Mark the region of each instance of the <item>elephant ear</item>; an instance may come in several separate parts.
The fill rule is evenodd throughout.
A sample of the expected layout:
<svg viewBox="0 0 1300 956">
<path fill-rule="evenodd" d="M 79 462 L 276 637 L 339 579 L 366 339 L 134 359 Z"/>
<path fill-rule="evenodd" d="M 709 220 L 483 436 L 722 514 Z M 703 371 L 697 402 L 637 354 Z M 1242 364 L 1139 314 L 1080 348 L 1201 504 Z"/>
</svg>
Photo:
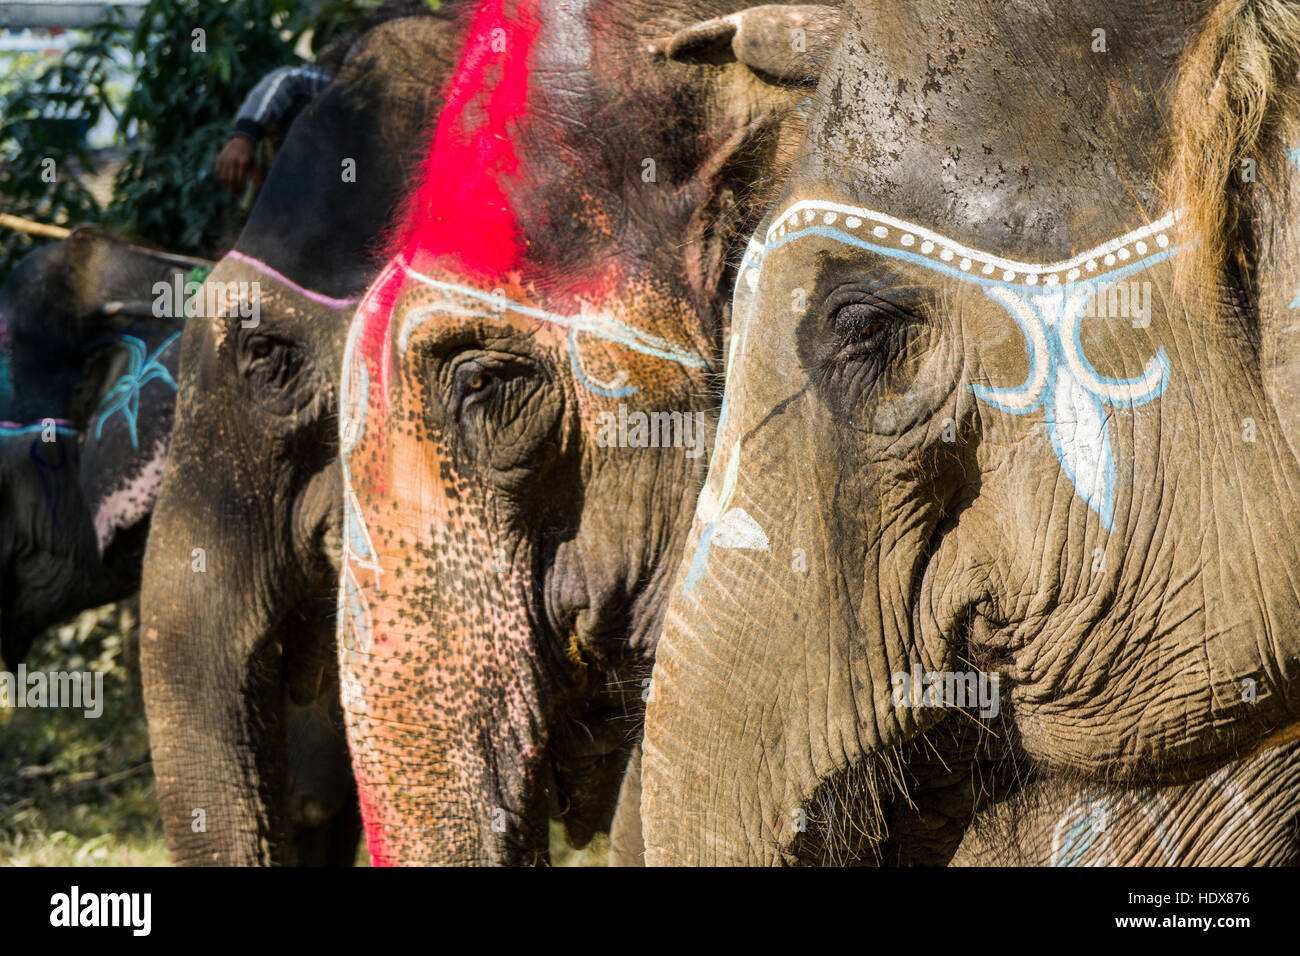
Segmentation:
<svg viewBox="0 0 1300 956">
<path fill-rule="evenodd" d="M 134 550 L 141 546 L 162 476 L 173 419 L 181 331 L 155 322 L 147 322 L 121 330 L 114 344 L 100 359 L 104 369 L 98 404 L 85 429 L 79 472 L 80 487 L 93 521 L 100 556 L 106 558 L 116 543 Z"/>
<path fill-rule="evenodd" d="M 734 269 L 744 245 L 765 210 L 765 203 L 755 197 L 756 190 L 775 182 L 783 158 L 790 155 L 801 131 L 802 105 L 839 30 L 839 9 L 830 5 L 771 5 L 754 6 L 727 16 L 687 25 L 649 45 L 651 52 L 675 63 L 696 65 L 699 71 L 694 81 L 712 90 L 707 112 L 712 151 L 703 157 L 686 191 L 694 198 L 695 213 L 685 235 L 683 269 L 701 315 L 707 316 L 705 334 L 720 347 L 728 331 L 730 318 L 727 304 L 734 281 Z"/>
<path fill-rule="evenodd" d="M 1292 15 L 1285 35 L 1273 34 L 1255 41 L 1256 57 L 1249 75 L 1242 75 L 1240 64 L 1207 60 L 1199 48 L 1189 51 L 1174 110 L 1177 128 L 1172 203 L 1182 215 L 1180 227 L 1197 238 L 1179 249 L 1177 268 L 1182 287 L 1203 295 L 1210 278 L 1219 280 L 1211 289 L 1219 301 L 1228 304 L 1230 320 L 1257 311 L 1258 328 L 1242 332 L 1258 339 L 1263 383 L 1293 455 L 1300 457 L 1300 75 L 1300 18 Z M 1227 49 L 1241 26 L 1230 19 L 1217 25 L 1198 45 Z"/>
<path fill-rule="evenodd" d="M 830 5 L 791 5 L 769 4 L 749 8 L 732 14 L 686 26 L 661 42 L 660 50 L 671 59 L 686 62 L 724 62 L 730 59 L 745 65 L 758 74 L 775 82 L 798 85 L 815 85 L 823 61 L 839 30 L 840 10 Z"/>
</svg>

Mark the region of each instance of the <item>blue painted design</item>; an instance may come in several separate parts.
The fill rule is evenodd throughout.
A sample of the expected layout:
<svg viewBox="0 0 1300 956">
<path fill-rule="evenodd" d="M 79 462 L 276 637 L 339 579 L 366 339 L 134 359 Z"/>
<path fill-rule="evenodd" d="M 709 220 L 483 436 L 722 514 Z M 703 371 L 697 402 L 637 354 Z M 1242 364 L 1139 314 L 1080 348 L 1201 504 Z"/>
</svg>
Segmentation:
<svg viewBox="0 0 1300 956">
<path fill-rule="evenodd" d="M 1108 815 L 1104 809 L 1094 807 L 1078 817 L 1061 839 L 1059 847 L 1051 863 L 1052 867 L 1075 867 L 1086 857 L 1096 842 L 1099 834 L 1105 829 Z"/>
<path fill-rule="evenodd" d="M 14 391 L 13 384 L 12 360 L 8 350 L 2 350 L 0 354 L 0 407 L 8 408 L 12 405 Z"/>
<path fill-rule="evenodd" d="M 140 392 L 145 385 L 154 380 L 161 380 L 175 392 L 177 386 L 171 374 L 161 361 L 162 355 L 182 334 L 177 332 L 167 338 L 151 355 L 144 341 L 134 336 L 126 335 L 119 340 L 128 353 L 128 369 L 106 394 L 100 404 L 95 431 L 95 438 L 100 439 L 104 423 L 120 411 L 125 418 L 133 447 L 138 448 L 137 426 Z"/>
<path fill-rule="evenodd" d="M 1026 339 L 1030 370 L 1024 384 L 1009 388 L 971 385 L 976 397 L 1010 414 L 1022 415 L 1041 410 L 1055 457 L 1081 497 L 1099 515 L 1107 532 L 1113 530 L 1115 472 L 1114 455 L 1109 436 L 1107 408 L 1137 408 L 1162 395 L 1169 377 L 1169 363 L 1161 347 L 1141 376 L 1130 380 L 1101 376 L 1083 353 L 1080 338 L 1083 313 L 1091 296 L 1099 296 L 1114 284 L 1164 261 L 1178 251 L 1174 245 L 1098 277 L 1035 287 L 975 273 L 939 262 L 926 255 L 872 242 L 830 225 L 809 226 L 768 241 L 757 256 L 747 252 L 747 260 L 760 263 L 774 250 L 803 237 L 816 236 L 864 250 L 883 257 L 903 261 L 963 282 L 978 285 L 1013 316 Z"/>
<path fill-rule="evenodd" d="M 0 423 L 0 437 L 8 437 L 44 431 L 47 426 L 41 424 L 19 425 L 11 423 Z M 56 423 L 54 432 L 58 435 L 74 436 L 78 434 L 77 429 L 69 425 L 61 425 Z"/>
<path fill-rule="evenodd" d="M 627 386 L 615 387 L 615 382 L 601 383 L 588 379 L 582 367 L 578 352 L 576 337 L 578 329 L 570 329 L 568 338 L 571 363 L 572 368 L 580 383 L 594 393 L 611 398 L 623 398 L 638 392 L 635 386 Z"/>
<path fill-rule="evenodd" d="M 835 227 L 821 226 L 809 226 L 769 242 L 765 248 L 763 258 L 770 252 L 804 236 L 817 235 L 890 258 L 905 261 L 959 280 L 987 288 L 1001 286 L 1023 291 L 1027 287 L 1022 283 L 1012 282 L 971 273 L 933 260 L 928 256 L 867 241 Z M 1110 271 L 1104 276 L 1107 285 L 1146 269 L 1168 258 L 1177 251 L 1177 247 L 1172 247 L 1121 268 Z M 1098 283 L 1103 280 L 1089 279 L 1054 287 L 1063 288 L 1067 285 L 1079 286 Z M 1053 287 L 1043 286 L 1045 290 Z"/>
<path fill-rule="evenodd" d="M 1170 369 L 1163 348 L 1158 349 L 1144 376 L 1121 380 L 1100 375 L 1084 355 L 1080 339 L 1082 314 L 1089 292 L 1025 295 L 997 289 L 998 294 L 989 294 L 1012 314 L 1025 337 L 1031 363 L 1025 383 L 1006 389 L 972 384 L 972 392 L 982 400 L 1012 415 L 1023 415 L 1040 410 L 1055 456 L 1079 495 L 1098 513 L 1107 531 L 1113 530 L 1115 472 L 1114 457 L 1108 431 L 1106 407 L 1135 408 L 1151 402 L 1164 392 Z M 1105 285 L 1097 284 L 1095 294 L 1104 291 Z"/>
<path fill-rule="evenodd" d="M 405 271 L 410 277 L 445 294 L 457 296 L 461 301 L 446 299 L 412 309 L 405 315 L 398 337 L 399 349 L 406 350 L 412 332 L 421 324 L 439 315 L 453 314 L 474 317 L 497 318 L 504 310 L 569 329 L 573 329 L 618 343 L 634 351 L 688 367 L 703 368 L 708 364 L 699 355 L 677 344 L 606 315 L 567 315 L 537 308 L 498 296 L 473 287 L 437 280 L 406 267 Z"/>
<path fill-rule="evenodd" d="M 1165 865 L 1176 865 L 1181 829 L 1164 798 L 1147 790 L 1140 790 L 1135 793 L 1113 793 L 1091 790 L 1084 793 L 1071 805 L 1057 822 L 1053 834 L 1050 865 L 1054 867 L 1109 866 L 1129 862 L 1132 851 L 1149 840 L 1141 827 L 1150 827 Z"/>
<path fill-rule="evenodd" d="M 722 481 L 721 489 L 715 497 L 709 484 L 702 489 L 695 513 L 704 523 L 691 564 L 683 584 L 683 594 L 693 590 L 704 571 L 712 548 L 735 549 L 766 551 L 771 548 L 765 532 L 742 507 L 729 507 L 738 483 L 740 456 L 740 445 L 738 441 L 732 448 Z"/>
<path fill-rule="evenodd" d="M 368 409 L 370 382 L 364 360 L 356 356 L 350 342 L 345 362 L 345 379 L 340 400 L 340 457 L 344 480 L 344 536 L 346 561 L 372 571 L 378 572 L 377 557 L 352 487 L 350 467 L 350 456 L 364 433 Z"/>
<path fill-rule="evenodd" d="M 365 595 L 357 580 L 357 571 L 369 572 L 377 584 L 380 569 L 379 558 L 369 534 L 353 488 L 349 459 L 365 431 L 370 393 L 370 382 L 365 360 L 355 352 L 357 340 L 365 325 L 357 321 L 350 331 L 344 354 L 339 413 L 340 463 L 343 482 L 343 547 L 341 584 L 338 597 L 339 657 L 342 690 L 345 706 L 351 708 L 364 706 L 364 695 L 356 674 L 361 655 L 369 655 L 373 628 L 372 615 Z"/>
<path fill-rule="evenodd" d="M 705 570 L 711 550 L 712 540 L 716 525 L 716 521 L 709 521 L 703 528 L 683 585 L 683 594 L 691 592 L 695 587 Z"/>
</svg>

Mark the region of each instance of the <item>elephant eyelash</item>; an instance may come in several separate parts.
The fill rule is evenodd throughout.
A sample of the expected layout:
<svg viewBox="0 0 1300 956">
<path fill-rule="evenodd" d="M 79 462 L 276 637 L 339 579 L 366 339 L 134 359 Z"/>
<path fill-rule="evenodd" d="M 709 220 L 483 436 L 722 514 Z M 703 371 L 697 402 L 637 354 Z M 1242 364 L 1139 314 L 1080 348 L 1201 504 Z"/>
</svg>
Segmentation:
<svg viewBox="0 0 1300 956">
<path fill-rule="evenodd" d="M 876 351 L 886 340 L 893 325 L 890 318 L 866 304 L 847 307 L 841 310 L 836 319 L 838 338 L 833 360 L 842 362 L 861 350 Z"/>
<path fill-rule="evenodd" d="M 842 362 L 867 354 L 879 355 L 886 351 L 895 334 L 915 323 L 915 317 L 911 312 L 887 301 L 874 300 L 857 302 L 845 306 L 837 310 L 834 319 L 836 341 L 832 362 Z"/>
</svg>

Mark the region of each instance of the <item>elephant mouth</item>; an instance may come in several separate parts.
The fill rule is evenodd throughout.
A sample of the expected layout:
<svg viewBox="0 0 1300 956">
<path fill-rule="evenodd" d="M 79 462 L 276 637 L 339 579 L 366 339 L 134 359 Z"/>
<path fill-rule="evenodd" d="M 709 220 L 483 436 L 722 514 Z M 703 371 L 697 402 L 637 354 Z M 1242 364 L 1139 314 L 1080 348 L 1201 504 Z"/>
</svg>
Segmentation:
<svg viewBox="0 0 1300 956">
<path fill-rule="evenodd" d="M 977 771 L 982 762 L 1003 757 L 1008 719 L 999 706 L 990 714 L 979 712 L 979 698 L 970 706 L 951 706 L 942 698 L 934 705 L 924 704 L 930 714 L 921 721 L 921 728 L 899 743 L 860 754 L 845 766 L 818 781 L 788 824 L 789 836 L 780 849 L 780 858 L 790 866 L 839 866 L 946 865 L 960 844 L 964 818 L 968 818 L 983 795 Z M 985 614 L 991 606 L 987 594 L 972 594 L 945 622 L 935 622 L 956 666 L 991 679 L 994 689 L 1009 689 L 1007 659 L 991 650 L 983 639 L 996 624 Z M 921 634 L 921 600 L 913 603 L 914 634 Z M 986 717 L 998 721 L 1003 730 L 994 730 Z"/>
<path fill-rule="evenodd" d="M 789 823 L 793 839 L 780 851 L 785 864 L 799 866 L 882 866 L 890 856 L 888 822 L 899 794 L 886 769 L 897 764 L 900 754 L 894 751 L 864 757 L 819 782 Z"/>
<path fill-rule="evenodd" d="M 569 846 L 578 849 L 586 847 L 598 832 L 608 831 L 612 818 L 616 799 L 629 756 L 639 735 L 642 719 L 619 700 L 602 702 L 578 718 L 570 719 L 552 748 L 548 766 L 547 792 L 550 798 L 548 808 L 551 819 L 561 823 Z"/>
<path fill-rule="evenodd" d="M 779 852 L 782 863 L 798 866 L 945 866 L 957 851 L 970 819 L 984 802 L 993 798 L 983 781 L 986 762 L 1001 758 L 989 749 L 987 734 L 959 714 L 903 745 L 867 755 L 819 782 L 793 822 L 794 838 Z"/>
</svg>

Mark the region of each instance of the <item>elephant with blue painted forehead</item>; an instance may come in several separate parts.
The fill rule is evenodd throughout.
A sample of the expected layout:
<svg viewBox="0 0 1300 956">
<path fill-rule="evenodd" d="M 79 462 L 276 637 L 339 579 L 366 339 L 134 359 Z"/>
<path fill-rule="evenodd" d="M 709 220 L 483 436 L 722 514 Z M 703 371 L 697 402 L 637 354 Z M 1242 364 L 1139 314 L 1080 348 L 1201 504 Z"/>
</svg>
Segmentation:
<svg viewBox="0 0 1300 956">
<path fill-rule="evenodd" d="M 1139 845 L 1109 844 L 1110 860 L 1184 861 L 1202 851 L 1147 821 L 1159 787 L 1187 836 L 1199 828 L 1197 806 L 1222 808 L 1241 848 L 1289 798 L 1300 703 L 1300 526 L 1300 380 L 1292 310 L 1300 280 L 1296 193 L 1300 183 L 1300 11 L 1279 0 L 1095 4 L 854 1 L 814 98 L 807 133 L 779 198 L 751 241 L 738 279 L 719 435 L 657 651 L 641 765 L 647 860 L 661 864 L 950 860 L 983 796 L 1028 779 L 1039 792 L 1017 817 L 1034 831 L 1037 860 L 1077 861 L 1102 851 L 1097 820 L 1129 820 Z M 989 860 L 988 845 L 973 833 L 961 858 Z M 1277 863 L 1295 852 L 1285 836 L 1261 858 Z M 1239 806 L 1258 798 L 1249 824 Z"/>
</svg>

